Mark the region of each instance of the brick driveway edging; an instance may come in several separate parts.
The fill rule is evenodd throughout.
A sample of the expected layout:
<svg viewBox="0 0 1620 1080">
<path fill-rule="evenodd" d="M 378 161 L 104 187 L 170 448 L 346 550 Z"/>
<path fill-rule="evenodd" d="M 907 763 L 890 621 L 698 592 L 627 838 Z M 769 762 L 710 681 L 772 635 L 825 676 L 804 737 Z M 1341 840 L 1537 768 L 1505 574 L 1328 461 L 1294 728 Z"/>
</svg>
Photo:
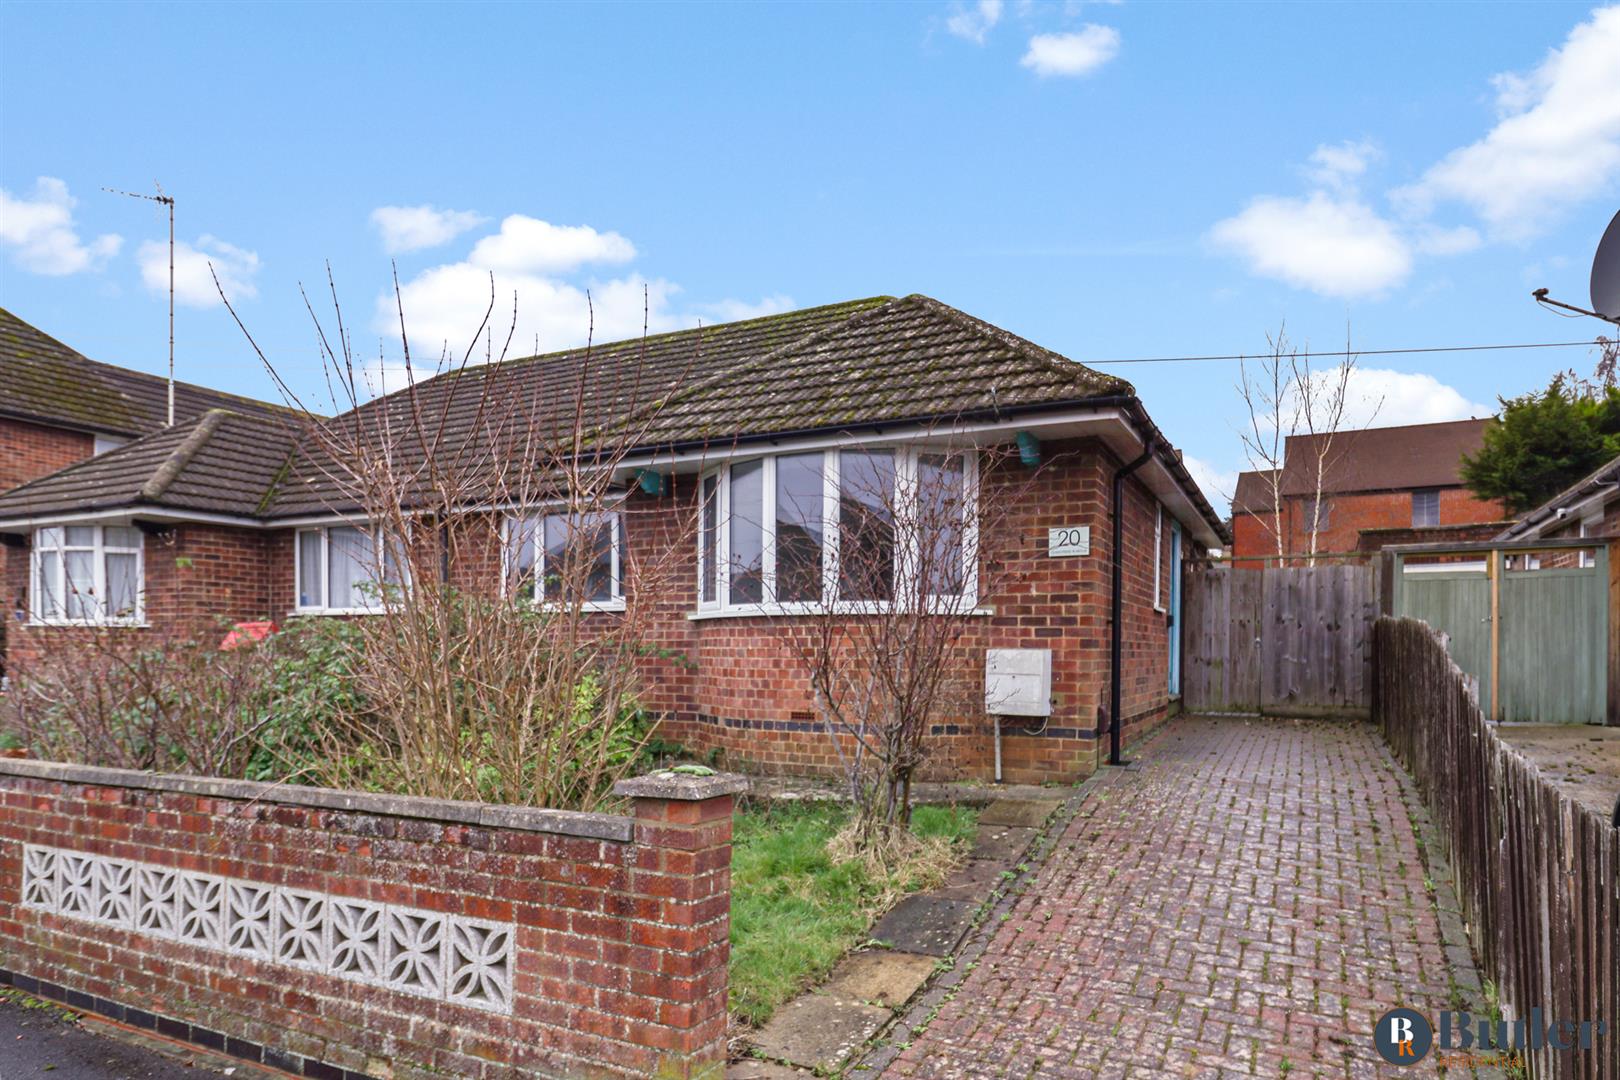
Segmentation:
<svg viewBox="0 0 1620 1080">
<path fill-rule="evenodd" d="M 1371 1024 L 1387 1009 L 1402 1004 L 1431 1016 L 1444 1007 L 1479 1007 L 1477 974 L 1446 903 L 1447 883 L 1431 879 L 1418 829 L 1427 825 L 1407 778 L 1366 722 L 1178 717 L 1138 752 L 1140 767 L 1107 771 L 1083 785 L 1062 812 L 1026 878 L 992 908 L 976 936 L 852 1075 L 943 1078 L 1006 1076 L 1175 1076 L 1370 1077 L 1389 1071 L 1372 1047 Z M 1433 1057 L 1403 1074 L 1435 1074 Z"/>
</svg>

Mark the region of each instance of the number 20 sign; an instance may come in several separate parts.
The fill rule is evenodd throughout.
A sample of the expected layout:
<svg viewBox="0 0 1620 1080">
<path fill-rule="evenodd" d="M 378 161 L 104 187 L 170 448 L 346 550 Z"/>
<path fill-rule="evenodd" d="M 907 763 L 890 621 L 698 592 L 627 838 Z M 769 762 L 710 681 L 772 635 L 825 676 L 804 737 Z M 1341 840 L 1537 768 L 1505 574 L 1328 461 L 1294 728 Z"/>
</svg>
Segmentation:
<svg viewBox="0 0 1620 1080">
<path fill-rule="evenodd" d="M 1049 557 L 1086 556 L 1090 554 L 1090 526 L 1064 526 L 1049 528 Z"/>
</svg>

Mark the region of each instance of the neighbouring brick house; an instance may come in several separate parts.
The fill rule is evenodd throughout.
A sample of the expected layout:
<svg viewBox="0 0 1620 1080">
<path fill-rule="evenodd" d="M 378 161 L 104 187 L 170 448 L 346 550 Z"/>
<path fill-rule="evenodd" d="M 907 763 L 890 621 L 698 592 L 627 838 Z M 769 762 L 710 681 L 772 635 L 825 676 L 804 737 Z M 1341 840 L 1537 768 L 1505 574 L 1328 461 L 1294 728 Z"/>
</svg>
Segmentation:
<svg viewBox="0 0 1620 1080">
<path fill-rule="evenodd" d="M 161 377 L 91 360 L 0 307 L 0 493 L 164 429 L 167 423 L 169 382 Z M 225 408 L 251 415 L 268 416 L 279 411 L 276 406 L 178 381 L 173 387 L 176 422 L 192 422 L 210 408 Z M 12 549 L 0 546 L 0 568 L 4 568 Z M 6 611 L 22 610 L 11 603 L 13 596 L 6 596 Z M 4 649 L 4 623 L 0 623 L 0 658 Z"/>
<path fill-rule="evenodd" d="M 1505 526 L 1510 517 L 1498 501 L 1477 499 L 1463 484 L 1460 474 L 1462 456 L 1479 451 L 1488 419 L 1364 429 L 1333 434 L 1324 452 L 1325 435 L 1288 436 L 1279 483 L 1268 470 L 1240 473 L 1232 505 L 1233 558 L 1241 565 L 1258 565 L 1258 557 L 1278 555 L 1275 495 L 1281 494 L 1280 522 L 1284 556 L 1299 556 L 1311 551 L 1310 532 L 1317 492 L 1317 462 L 1322 459 L 1321 505 L 1315 549 L 1318 553 L 1372 552 L 1394 544 L 1487 539 Z"/>
<path fill-rule="evenodd" d="M 1004 550 L 976 551 L 971 516 L 946 540 L 966 563 L 954 581 L 974 610 L 962 657 L 964 681 L 983 681 L 987 649 L 1022 648 L 1050 653 L 1050 715 L 1009 725 L 1001 742 L 1006 778 L 1029 781 L 1073 779 L 1092 771 L 1106 737 L 1111 684 L 1113 528 L 1120 527 L 1119 721 L 1127 741 L 1171 712 L 1179 692 L 1180 557 L 1228 542 L 1224 527 L 1131 387 L 924 296 L 881 297 L 465 370 L 359 407 L 351 420 L 379 425 L 418 409 L 447 418 L 441 452 L 482 438 L 466 394 L 528 410 L 579 409 L 596 428 L 635 422 L 635 444 L 614 468 L 621 500 L 601 524 L 587 603 L 609 620 L 636 588 L 635 568 L 665 556 L 680 566 L 656 604 L 655 639 L 684 663 L 650 660 L 647 706 L 662 716 L 665 736 L 755 767 L 814 773 L 833 765 L 809 695 L 779 636 L 783 627 L 818 618 L 852 618 L 884 596 L 845 597 L 836 569 L 842 515 L 853 515 L 851 476 L 871 474 L 897 492 L 927 469 L 961 481 L 965 505 L 985 505 L 1000 491 L 1019 491 Z M 154 634 L 200 616 L 275 620 L 365 613 L 365 578 L 380 576 L 372 532 L 329 481 L 333 467 L 286 418 L 215 409 L 0 496 L 0 531 L 31 554 L 10 565 L 4 590 L 26 617 L 13 628 L 18 662 L 39 656 L 88 621 Z M 434 567 L 448 581 L 502 589 L 508 568 L 550 558 L 550 516 L 529 547 L 502 541 L 537 511 L 496 502 L 489 507 L 487 556 Z M 995 726 L 980 706 L 931 731 L 933 775 L 990 776 Z M 823 611 L 794 606 L 785 566 L 802 554 L 811 543 L 810 586 L 832 601 Z M 997 591 L 977 591 L 985 559 L 1014 567 Z M 788 514 L 784 494 L 796 485 L 819 496 Z M 889 552 L 891 578 L 905 574 L 906 555 Z M 676 520 L 693 520 L 696 536 L 682 536 Z"/>
</svg>

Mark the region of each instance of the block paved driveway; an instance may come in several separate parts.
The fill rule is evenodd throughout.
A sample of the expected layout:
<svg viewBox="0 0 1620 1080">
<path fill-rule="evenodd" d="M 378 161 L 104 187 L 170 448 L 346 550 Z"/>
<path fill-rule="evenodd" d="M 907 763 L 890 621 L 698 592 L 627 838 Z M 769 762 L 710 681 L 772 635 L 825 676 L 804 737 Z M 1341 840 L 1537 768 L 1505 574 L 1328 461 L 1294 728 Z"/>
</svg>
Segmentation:
<svg viewBox="0 0 1620 1080">
<path fill-rule="evenodd" d="M 1449 975 L 1437 920 L 1395 765 L 1368 722 L 1180 718 L 1140 751 L 1140 772 L 1109 770 L 1066 827 L 1048 858 L 954 995 L 886 1071 L 885 1077 L 1145 1077 L 1434 1075 L 1434 1058 L 1400 1071 L 1384 1064 L 1372 1047 L 1371 1024 L 1388 1008 L 1404 1004 L 1432 1017 L 1448 1003 Z"/>
</svg>

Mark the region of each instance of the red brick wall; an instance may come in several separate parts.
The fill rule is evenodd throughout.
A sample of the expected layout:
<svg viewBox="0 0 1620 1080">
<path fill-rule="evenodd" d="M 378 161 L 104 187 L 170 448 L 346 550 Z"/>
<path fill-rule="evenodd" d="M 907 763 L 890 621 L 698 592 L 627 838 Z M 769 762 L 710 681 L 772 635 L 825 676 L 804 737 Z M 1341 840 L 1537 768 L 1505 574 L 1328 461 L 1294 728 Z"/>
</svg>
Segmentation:
<svg viewBox="0 0 1620 1080">
<path fill-rule="evenodd" d="M 0 418 L 0 493 L 52 473 L 92 456 L 95 438 L 87 433 L 33 424 L 17 420 Z"/>
<path fill-rule="evenodd" d="M 1003 725 L 1003 776 L 1013 782 L 1073 781 L 1092 772 L 1107 741 L 1097 742 L 1098 713 L 1108 694 L 1110 500 L 1112 471 L 1120 463 L 1093 441 L 1042 445 L 1047 464 L 1029 489 L 1029 479 L 1015 463 L 981 481 L 985 499 L 1016 489 L 1020 506 L 1010 524 L 1012 550 L 984 552 L 1006 564 L 998 589 L 980 594 L 980 604 L 994 613 L 974 618 L 961 643 L 955 679 L 964 707 L 958 716 L 942 718 L 929 740 L 928 777 L 989 779 L 993 774 L 993 721 L 982 708 L 985 648 L 1052 648 L 1054 714 L 1043 724 L 1010 717 Z M 838 759 L 817 719 L 804 666 L 787 637 L 802 630 L 804 620 L 743 617 L 687 619 L 696 606 L 696 554 L 688 529 L 665 529 L 678 534 L 684 562 L 678 574 L 661 567 L 670 589 L 656 630 L 660 643 L 691 658 L 697 667 L 668 672 L 669 682 L 648 704 L 672 715 L 665 734 L 696 750 L 721 749 L 728 760 L 744 767 L 786 772 L 833 771 Z M 1168 616 L 1153 609 L 1154 500 L 1144 487 L 1133 480 L 1127 484 L 1123 711 L 1128 742 L 1165 717 L 1168 706 Z M 1046 555 L 1048 527 L 1083 524 L 1091 526 L 1091 556 L 1053 559 Z M 628 503 L 631 543 L 660 529 L 644 495 Z M 1169 517 L 1161 550 L 1164 595 L 1168 599 Z M 690 491 L 664 497 L 683 511 L 664 518 L 689 516 Z"/>
<path fill-rule="evenodd" d="M 218 623 L 282 617 L 271 605 L 270 589 L 277 577 L 270 572 L 273 536 L 258 530 L 189 523 L 145 535 L 144 548 L 146 629 L 128 631 L 156 636 L 194 632 L 200 627 L 210 630 Z M 81 632 L 74 628 L 34 625 L 11 618 L 7 634 L 7 661 L 12 666 L 25 664 L 47 651 L 52 643 Z M 7 612 L 29 611 L 30 559 L 26 548 L 7 548 L 4 584 L 4 604 Z"/>
<path fill-rule="evenodd" d="M 644 780 L 634 819 L 446 803 L 22 762 L 0 764 L 0 980 L 129 1023 L 210 1045 L 230 1034 L 232 1052 L 310 1076 L 334 1075 L 318 1065 L 404 1080 L 446 1076 L 632 1075 L 719 1076 L 725 1045 L 733 778 Z M 40 893 L 25 894 L 24 847 L 110 860 L 109 870 L 140 864 L 166 879 L 172 871 L 215 876 L 255 893 L 267 888 L 409 910 L 405 914 L 509 933 L 508 993 L 458 999 L 449 975 L 464 969 L 444 943 L 456 938 L 447 924 L 426 953 L 442 962 L 451 990 L 425 983 L 408 990 L 387 976 L 344 974 L 329 954 L 299 965 L 274 957 L 291 937 L 267 919 L 255 934 L 251 917 L 207 935 L 142 930 L 135 911 L 115 901 L 83 913 Z M 109 879 L 91 902 L 125 887 Z M 68 871 L 57 855 L 56 896 Z"/>
<path fill-rule="evenodd" d="M 1316 549 L 1320 554 L 1357 551 L 1362 529 L 1406 529 L 1412 526 L 1412 494 L 1411 490 L 1330 495 L 1323 498 L 1328 521 L 1318 532 Z M 1439 525 L 1446 526 L 1504 522 L 1509 517 L 1499 501 L 1478 499 L 1465 487 L 1440 488 Z M 1262 521 L 1250 513 L 1235 514 L 1233 557 L 1275 555 L 1274 520 L 1267 514 Z M 1285 499 L 1283 523 L 1287 554 L 1301 554 L 1310 551 L 1310 500 L 1292 497 Z"/>
<path fill-rule="evenodd" d="M 983 552 L 1001 568 L 987 571 L 979 603 L 991 613 L 973 618 L 960 644 L 954 677 L 961 708 L 935 725 L 928 776 L 986 778 L 993 776 L 993 722 L 982 709 L 984 650 L 993 647 L 1052 648 L 1054 714 L 1043 724 L 1010 717 L 1003 725 L 1003 776 L 1018 782 L 1072 781 L 1090 773 L 1104 747 L 1096 735 L 1108 694 L 1111 476 L 1120 463 L 1094 440 L 1043 445 L 1047 465 L 1033 478 L 1013 461 L 988 469 L 980 484 L 986 501 L 1001 497 L 1016 505 L 1001 549 Z M 815 719 L 806 670 L 785 636 L 803 631 L 804 620 L 752 617 L 688 618 L 697 609 L 693 478 L 679 477 L 661 498 L 635 492 L 625 503 L 625 590 L 663 655 L 645 659 L 646 707 L 667 718 L 664 735 L 698 751 L 718 750 L 742 766 L 800 772 L 833 769 L 837 758 Z M 294 602 L 293 529 L 257 532 L 188 525 L 147 543 L 147 617 L 157 627 L 211 611 L 237 618 L 287 619 Z M 1168 714 L 1168 616 L 1153 606 L 1155 501 L 1134 478 L 1126 485 L 1122 710 L 1129 739 Z M 500 561 L 494 524 L 478 522 L 453 539 L 452 580 L 464 587 L 496 581 Z M 1049 526 L 1090 525 L 1092 548 L 1087 557 L 1050 558 L 1046 553 Z M 1169 601 L 1169 517 L 1160 550 L 1161 593 Z M 60 631 L 25 627 L 26 649 Z M 436 559 L 429 557 L 417 572 L 437 574 Z"/>
</svg>

